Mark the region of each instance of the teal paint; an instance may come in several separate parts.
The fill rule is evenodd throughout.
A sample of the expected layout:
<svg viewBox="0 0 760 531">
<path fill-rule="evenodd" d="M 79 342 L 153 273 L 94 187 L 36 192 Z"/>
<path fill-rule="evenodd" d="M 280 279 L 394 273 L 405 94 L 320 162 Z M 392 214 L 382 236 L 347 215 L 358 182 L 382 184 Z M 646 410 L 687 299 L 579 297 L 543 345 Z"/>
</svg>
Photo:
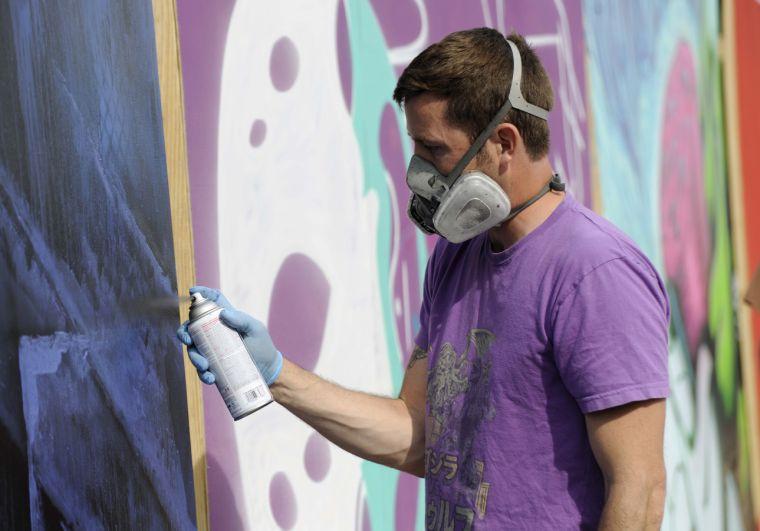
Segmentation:
<svg viewBox="0 0 760 531">
<path fill-rule="evenodd" d="M 385 169 L 381 158 L 379 136 L 381 117 L 386 104 L 393 104 L 391 96 L 395 85 L 395 75 L 389 62 L 387 50 L 381 29 L 368 0 L 346 0 L 345 5 L 352 64 L 352 119 L 357 141 L 360 149 L 364 180 L 363 189 L 365 194 L 375 194 L 378 203 L 377 266 L 382 308 L 383 326 L 394 396 L 400 391 L 403 375 L 400 361 L 402 357 L 396 337 L 388 272 L 390 263 L 391 227 L 391 202 L 386 183 Z M 361 464 L 372 530 L 393 530 L 395 522 L 395 500 L 399 471 L 364 460 Z"/>
</svg>

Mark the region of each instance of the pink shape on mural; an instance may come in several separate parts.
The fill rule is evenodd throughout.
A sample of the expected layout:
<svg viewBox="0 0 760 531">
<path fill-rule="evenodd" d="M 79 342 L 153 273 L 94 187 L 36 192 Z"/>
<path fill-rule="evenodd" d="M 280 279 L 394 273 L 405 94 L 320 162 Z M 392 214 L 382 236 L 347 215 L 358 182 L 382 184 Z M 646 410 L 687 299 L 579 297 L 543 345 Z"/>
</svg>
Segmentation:
<svg viewBox="0 0 760 531">
<path fill-rule="evenodd" d="M 287 37 L 282 37 L 275 42 L 272 50 L 270 60 L 270 76 L 274 87 L 280 92 L 284 92 L 290 89 L 295 82 L 298 74 L 299 66 L 299 57 L 297 49 L 291 40 Z"/>
<path fill-rule="evenodd" d="M 331 463 L 330 451 L 329 444 L 323 436 L 315 431 L 309 438 L 306 445 L 304 453 L 304 466 L 308 476 L 312 481 L 319 482 L 325 478 L 329 470 Z"/>
<path fill-rule="evenodd" d="M 330 284 L 320 268 L 309 256 L 297 253 L 288 256 L 283 262 L 279 270 L 272 289 L 268 323 L 268 328 L 273 340 L 285 357 L 309 371 L 313 371 L 318 361 L 325 329 L 330 293 Z"/>
<path fill-rule="evenodd" d="M 256 119 L 253 123 L 251 128 L 249 137 L 249 141 L 252 147 L 257 147 L 261 145 L 264 141 L 266 136 L 267 127 L 266 126 L 266 122 L 260 119 Z"/>
<path fill-rule="evenodd" d="M 289 530 L 293 528 L 297 520 L 297 506 L 294 491 L 291 484 L 286 475 L 282 472 L 278 472 L 271 478 L 269 489 L 269 494 L 270 508 L 273 516 L 276 522 L 281 529 Z"/>
<path fill-rule="evenodd" d="M 677 288 L 690 353 L 695 354 L 707 316 L 707 292 L 710 257 L 710 241 L 704 187 L 704 177 L 700 130 L 698 93 L 694 58 L 691 50 L 684 41 L 677 46 L 668 80 L 663 112 L 661 178 L 661 214 L 662 238 L 666 275 Z"/>
</svg>

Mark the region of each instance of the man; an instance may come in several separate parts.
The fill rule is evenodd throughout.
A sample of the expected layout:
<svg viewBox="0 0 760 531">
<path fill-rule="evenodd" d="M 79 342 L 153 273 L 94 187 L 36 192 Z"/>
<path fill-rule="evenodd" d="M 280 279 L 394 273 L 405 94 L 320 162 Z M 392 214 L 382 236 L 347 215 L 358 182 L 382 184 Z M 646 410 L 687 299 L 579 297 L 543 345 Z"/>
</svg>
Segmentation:
<svg viewBox="0 0 760 531">
<path fill-rule="evenodd" d="M 453 33 L 415 58 L 400 77 L 393 98 L 403 107 L 415 150 L 406 179 L 413 191 L 409 215 L 424 230 L 442 234 L 427 265 L 419 332 L 398 399 L 374 396 L 341 388 L 290 363 L 276 350 L 263 324 L 232 308 L 221 294 L 207 288 L 193 288 L 227 307 L 221 319 L 243 335 L 246 346 L 270 385 L 274 399 L 335 443 L 355 455 L 426 478 L 426 529 L 658 529 L 664 508 L 665 480 L 663 457 L 664 398 L 668 395 L 667 358 L 669 307 L 663 284 L 650 262 L 622 232 L 569 197 L 548 162 L 549 132 L 545 117 L 553 102 L 552 88 L 540 61 L 521 36 L 512 33 L 507 39 L 490 28 Z M 205 383 L 215 381 L 183 326 L 178 333 Z"/>
</svg>

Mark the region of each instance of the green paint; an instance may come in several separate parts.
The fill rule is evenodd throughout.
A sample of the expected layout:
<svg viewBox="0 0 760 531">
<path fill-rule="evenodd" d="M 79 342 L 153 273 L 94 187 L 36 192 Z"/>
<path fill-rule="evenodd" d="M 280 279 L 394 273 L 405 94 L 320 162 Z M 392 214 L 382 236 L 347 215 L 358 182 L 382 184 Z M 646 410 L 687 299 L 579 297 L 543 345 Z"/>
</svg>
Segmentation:
<svg viewBox="0 0 760 531">
<path fill-rule="evenodd" d="M 733 269 L 727 193 L 727 175 L 724 138 L 723 100 L 720 65 L 717 48 L 717 29 L 715 21 L 716 14 L 708 9 L 702 14 L 700 25 L 704 37 L 700 41 L 700 102 L 703 144 L 705 191 L 712 234 L 713 250 L 709 286 L 708 326 L 710 337 L 714 340 L 715 370 L 718 395 L 723 414 L 730 418 L 736 414 L 736 400 L 738 385 L 738 369 L 739 365 L 732 286 Z"/>
</svg>

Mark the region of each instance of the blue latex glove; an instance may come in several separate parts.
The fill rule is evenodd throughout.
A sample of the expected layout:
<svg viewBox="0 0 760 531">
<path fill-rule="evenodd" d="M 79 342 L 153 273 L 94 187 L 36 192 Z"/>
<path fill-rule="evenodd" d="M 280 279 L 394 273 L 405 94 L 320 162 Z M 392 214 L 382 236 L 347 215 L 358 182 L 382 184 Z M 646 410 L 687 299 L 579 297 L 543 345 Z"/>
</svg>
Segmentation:
<svg viewBox="0 0 760 531">
<path fill-rule="evenodd" d="M 271 385 L 278 377 L 283 365 L 283 358 L 281 353 L 276 349 L 264 324 L 245 313 L 235 309 L 221 292 L 213 289 L 201 286 L 196 286 L 190 289 L 190 294 L 199 293 L 205 298 L 213 301 L 223 309 L 219 316 L 222 323 L 238 332 L 241 336 L 246 349 L 264 378 L 267 385 Z M 177 336 L 188 348 L 188 353 L 191 363 L 195 366 L 202 381 L 207 384 L 215 384 L 215 376 L 209 369 L 209 362 L 196 348 L 188 331 L 188 320 L 177 330 Z"/>
</svg>

